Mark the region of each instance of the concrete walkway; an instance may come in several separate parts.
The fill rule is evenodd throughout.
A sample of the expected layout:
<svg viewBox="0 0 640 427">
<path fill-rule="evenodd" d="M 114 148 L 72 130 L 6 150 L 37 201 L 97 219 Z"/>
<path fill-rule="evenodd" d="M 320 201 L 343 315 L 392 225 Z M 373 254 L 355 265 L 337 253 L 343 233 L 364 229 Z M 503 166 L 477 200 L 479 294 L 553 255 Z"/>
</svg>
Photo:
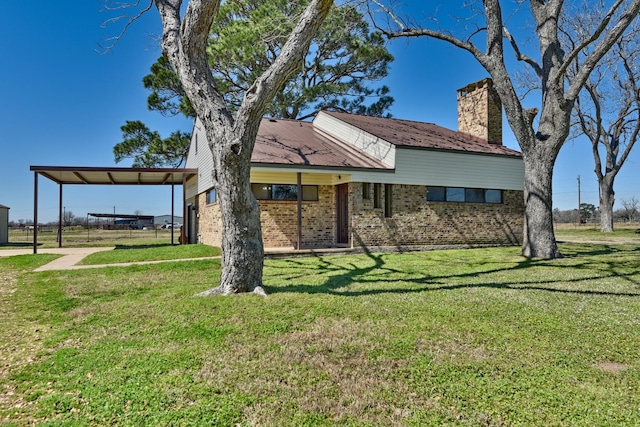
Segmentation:
<svg viewBox="0 0 640 427">
<path fill-rule="evenodd" d="M 34 271 L 57 270 L 71 269 L 85 266 L 77 266 L 76 264 L 85 257 L 96 252 L 111 250 L 116 249 L 113 247 L 86 247 L 82 248 L 38 248 L 38 254 L 58 254 L 63 256 L 59 258 L 34 270 Z M 0 257 L 33 254 L 33 248 L 27 249 L 8 249 L 0 250 Z"/>
<path fill-rule="evenodd" d="M 38 248 L 38 254 L 57 254 L 64 255 L 49 263 L 34 269 L 35 272 L 55 270 L 72 270 L 96 268 L 149 264 L 154 264 L 168 262 L 221 258 L 219 257 L 207 257 L 199 258 L 177 259 L 146 261 L 141 261 L 125 263 L 98 264 L 86 265 L 77 265 L 82 259 L 91 254 L 102 251 L 114 250 L 114 247 L 88 247 L 84 248 Z M 34 249 L 12 249 L 0 250 L 0 257 L 32 254 Z"/>
</svg>

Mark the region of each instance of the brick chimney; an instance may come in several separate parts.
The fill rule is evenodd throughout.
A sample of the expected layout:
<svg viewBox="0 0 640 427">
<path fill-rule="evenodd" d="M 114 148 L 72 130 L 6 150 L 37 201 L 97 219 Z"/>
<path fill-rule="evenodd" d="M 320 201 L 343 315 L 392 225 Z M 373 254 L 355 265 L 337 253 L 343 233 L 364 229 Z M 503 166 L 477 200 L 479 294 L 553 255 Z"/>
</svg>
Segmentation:
<svg viewBox="0 0 640 427">
<path fill-rule="evenodd" d="M 458 109 L 458 131 L 485 140 L 490 143 L 495 144 L 502 145 L 502 105 L 498 94 L 490 78 L 486 78 L 478 82 L 472 83 L 457 91 Z"/>
</svg>

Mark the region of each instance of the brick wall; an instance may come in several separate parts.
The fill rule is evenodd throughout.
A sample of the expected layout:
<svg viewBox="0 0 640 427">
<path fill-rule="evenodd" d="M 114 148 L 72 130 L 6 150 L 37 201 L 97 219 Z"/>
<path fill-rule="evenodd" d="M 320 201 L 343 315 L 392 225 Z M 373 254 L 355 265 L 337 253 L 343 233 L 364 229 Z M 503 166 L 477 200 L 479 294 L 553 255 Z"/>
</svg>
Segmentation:
<svg viewBox="0 0 640 427">
<path fill-rule="evenodd" d="M 352 205 L 352 232 L 353 246 L 396 246 L 427 245 L 477 245 L 498 244 L 503 245 L 520 244 L 522 240 L 524 209 L 523 195 L 521 191 L 503 191 L 503 204 L 426 202 L 426 186 L 402 185 L 392 185 L 393 213 L 391 218 L 384 218 L 384 190 L 382 196 L 382 208 L 373 208 L 373 197 L 369 200 L 362 200 L 362 183 L 352 183 L 350 187 Z"/>
<path fill-rule="evenodd" d="M 218 203 L 208 204 L 206 202 L 206 193 L 202 193 L 196 196 L 197 201 L 195 204 L 198 208 L 199 217 L 197 221 L 198 233 L 198 242 L 209 245 L 221 247 L 222 241 L 222 218 L 220 208 Z"/>
<path fill-rule="evenodd" d="M 335 245 L 335 191 L 333 186 L 318 186 L 318 201 L 302 201 L 302 244 L 303 248 L 329 247 Z M 260 200 L 261 218 L 264 247 L 294 247 L 297 243 L 297 201 L 282 201 Z"/>
<path fill-rule="evenodd" d="M 302 201 L 302 248 L 314 248 L 334 246 L 336 241 L 335 212 L 335 190 L 333 186 L 318 186 L 318 201 Z M 297 201 L 281 201 L 259 200 L 264 247 L 295 247 L 297 243 Z M 200 242 L 220 247 L 222 239 L 222 224 L 221 215 L 218 203 L 207 205 L 205 201 L 205 194 L 200 194 L 198 203 L 200 215 L 199 221 L 200 227 Z"/>
<path fill-rule="evenodd" d="M 391 218 L 384 218 L 385 195 L 383 184 L 381 208 L 373 208 L 373 185 L 370 186 L 371 198 L 365 201 L 362 196 L 362 183 L 349 183 L 349 210 L 351 217 L 350 233 L 353 246 L 383 246 L 446 245 L 509 245 L 522 243 L 524 208 L 522 191 L 503 191 L 503 204 L 430 202 L 426 201 L 426 186 L 393 185 L 393 213 Z M 303 248 L 331 247 L 336 245 L 336 225 L 335 186 L 319 186 L 318 202 L 303 202 Z M 260 204 L 264 247 L 295 247 L 297 240 L 297 203 L 293 201 L 261 201 Z M 206 205 L 205 195 L 198 195 L 199 214 L 199 242 L 220 247 L 222 235 L 222 223 L 218 203 Z"/>
</svg>

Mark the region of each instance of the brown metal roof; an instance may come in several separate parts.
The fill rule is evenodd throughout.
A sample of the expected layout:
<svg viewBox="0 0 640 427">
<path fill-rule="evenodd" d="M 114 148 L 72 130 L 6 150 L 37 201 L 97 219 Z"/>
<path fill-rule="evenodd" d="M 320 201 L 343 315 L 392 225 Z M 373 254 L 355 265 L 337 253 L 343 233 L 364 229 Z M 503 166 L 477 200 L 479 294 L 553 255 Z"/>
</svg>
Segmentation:
<svg viewBox="0 0 640 427">
<path fill-rule="evenodd" d="M 459 151 L 508 156 L 521 157 L 521 153 L 505 146 L 488 142 L 482 139 L 473 137 L 468 134 L 457 132 L 434 124 L 398 119 L 374 117 L 329 111 L 323 112 L 397 146 L 404 147 Z"/>
<path fill-rule="evenodd" d="M 312 123 L 293 120 L 264 118 L 261 123 L 252 156 L 252 163 L 264 164 L 295 165 L 326 167 L 390 169 L 382 163 L 346 144 L 342 144 L 315 130 Z"/>
<path fill-rule="evenodd" d="M 197 169 L 171 168 L 137 168 L 81 167 L 47 166 L 31 166 L 30 170 L 48 178 L 53 181 L 59 184 L 93 184 L 116 185 L 169 185 L 174 184 L 181 185 L 183 181 L 197 174 Z"/>
</svg>

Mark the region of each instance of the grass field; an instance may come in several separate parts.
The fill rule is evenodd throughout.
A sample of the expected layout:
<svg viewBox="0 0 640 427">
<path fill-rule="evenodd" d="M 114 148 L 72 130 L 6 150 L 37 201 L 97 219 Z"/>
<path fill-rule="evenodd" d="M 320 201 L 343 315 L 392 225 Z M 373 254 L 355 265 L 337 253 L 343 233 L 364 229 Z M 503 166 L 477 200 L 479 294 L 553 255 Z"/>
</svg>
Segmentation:
<svg viewBox="0 0 640 427">
<path fill-rule="evenodd" d="M 66 227 L 63 233 L 62 241 L 63 247 L 85 247 L 127 245 L 148 245 L 169 244 L 173 233 L 174 244 L 178 244 L 179 230 L 166 229 L 146 230 L 136 230 L 132 229 L 116 230 L 88 229 L 81 227 Z M 0 245 L 0 250 L 10 248 L 33 246 L 33 230 L 23 229 L 12 229 L 9 233 L 9 245 Z M 39 247 L 46 248 L 58 247 L 57 229 L 53 227 L 44 227 L 38 234 L 38 241 Z"/>
<path fill-rule="evenodd" d="M 564 258 L 551 261 L 530 261 L 519 256 L 519 247 L 271 260 L 266 260 L 264 281 L 269 297 L 250 295 L 198 298 L 192 295 L 215 285 L 219 276 L 219 260 L 200 260 L 76 271 L 33 272 L 34 268 L 51 260 L 53 256 L 44 254 L 0 258 L 0 353 L 5 359 L 0 369 L 0 419 L 6 425 L 115 425 L 412 426 L 635 426 L 640 424 L 640 239 L 633 229 L 619 238 L 623 244 L 591 242 L 602 236 L 569 232 L 563 236 L 592 243 L 561 243 Z"/>
</svg>

